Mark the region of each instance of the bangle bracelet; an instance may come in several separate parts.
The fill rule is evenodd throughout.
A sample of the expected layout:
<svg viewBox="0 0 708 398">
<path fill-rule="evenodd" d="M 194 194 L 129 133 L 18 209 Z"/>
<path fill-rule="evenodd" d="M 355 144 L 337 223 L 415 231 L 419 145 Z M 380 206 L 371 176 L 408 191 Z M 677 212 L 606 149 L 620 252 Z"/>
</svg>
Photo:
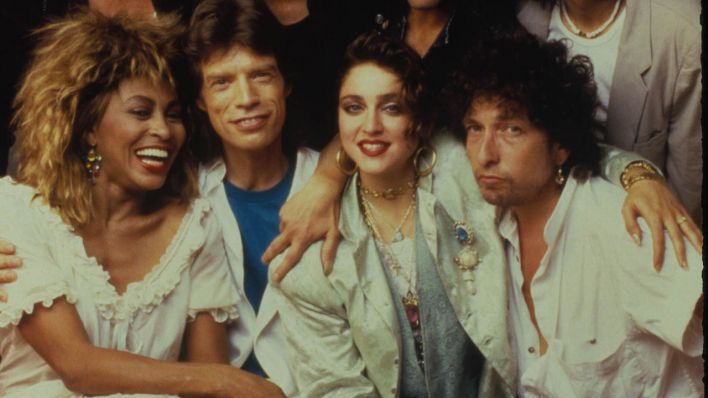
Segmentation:
<svg viewBox="0 0 708 398">
<path fill-rule="evenodd" d="M 657 174 L 645 173 L 642 174 L 634 176 L 624 185 L 623 186 L 625 190 L 628 190 L 636 183 L 643 180 L 648 180 L 661 181 L 663 178 Z"/>
<path fill-rule="evenodd" d="M 636 181 L 631 181 L 640 176 L 649 175 L 653 175 L 655 180 L 659 180 L 663 179 L 659 172 L 651 165 L 647 162 L 642 160 L 637 160 L 639 161 L 634 161 L 628 164 L 623 171 L 620 176 L 620 182 L 622 187 L 626 190 Z M 630 175 L 630 171 L 635 169 L 640 169 L 640 174 L 636 175 Z M 651 177 L 645 177 L 644 179 L 648 179 Z"/>
</svg>

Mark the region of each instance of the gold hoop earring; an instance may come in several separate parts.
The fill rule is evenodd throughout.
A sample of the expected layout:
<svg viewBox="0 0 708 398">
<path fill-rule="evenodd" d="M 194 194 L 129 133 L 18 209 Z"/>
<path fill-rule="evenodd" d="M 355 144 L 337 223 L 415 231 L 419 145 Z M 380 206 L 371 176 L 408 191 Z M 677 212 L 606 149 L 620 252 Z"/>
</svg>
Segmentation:
<svg viewBox="0 0 708 398">
<path fill-rule="evenodd" d="M 357 164 L 356 166 L 356 163 L 352 169 L 346 169 L 342 164 L 343 158 L 346 158 L 346 155 L 341 147 L 339 149 L 336 154 L 336 164 L 340 171 L 344 174 L 348 176 L 352 176 L 353 175 L 357 172 L 358 168 Z"/>
<path fill-rule="evenodd" d="M 437 154 L 434 148 L 430 146 L 426 145 L 418 148 L 414 155 L 413 162 L 414 169 L 416 174 L 420 177 L 424 177 L 432 173 L 437 161 Z M 422 170 L 420 168 L 421 161 L 420 159 L 422 155 L 425 151 L 430 151 L 431 155 L 430 165 L 426 168 Z"/>
<path fill-rule="evenodd" d="M 562 167 L 559 166 L 556 174 L 555 181 L 558 185 L 562 186 L 565 182 L 566 181 L 566 177 L 563 174 Z"/>
</svg>

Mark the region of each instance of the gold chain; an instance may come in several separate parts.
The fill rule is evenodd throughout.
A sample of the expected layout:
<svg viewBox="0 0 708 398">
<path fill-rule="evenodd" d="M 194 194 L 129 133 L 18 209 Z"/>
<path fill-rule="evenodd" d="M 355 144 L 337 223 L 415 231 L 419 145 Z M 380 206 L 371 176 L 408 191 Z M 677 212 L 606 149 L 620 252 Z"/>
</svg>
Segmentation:
<svg viewBox="0 0 708 398">
<path fill-rule="evenodd" d="M 401 186 L 392 188 L 387 188 L 382 191 L 373 190 L 362 186 L 360 180 L 358 180 L 357 185 L 363 197 L 364 196 L 371 196 L 375 198 L 383 198 L 389 200 L 395 199 L 404 193 L 409 189 L 415 190 L 417 188 L 417 184 L 416 180 L 408 182 L 405 186 Z"/>
</svg>

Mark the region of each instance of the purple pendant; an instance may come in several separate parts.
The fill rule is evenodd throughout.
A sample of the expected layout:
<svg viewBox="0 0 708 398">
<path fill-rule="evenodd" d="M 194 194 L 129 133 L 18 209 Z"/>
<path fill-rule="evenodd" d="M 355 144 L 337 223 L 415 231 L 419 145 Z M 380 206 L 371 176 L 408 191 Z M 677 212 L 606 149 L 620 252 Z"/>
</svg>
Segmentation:
<svg viewBox="0 0 708 398">
<path fill-rule="evenodd" d="M 402 299 L 406 316 L 409 321 L 410 325 L 414 328 L 419 327 L 420 323 L 420 318 L 418 300 L 413 294 L 409 292 L 406 296 Z"/>
</svg>

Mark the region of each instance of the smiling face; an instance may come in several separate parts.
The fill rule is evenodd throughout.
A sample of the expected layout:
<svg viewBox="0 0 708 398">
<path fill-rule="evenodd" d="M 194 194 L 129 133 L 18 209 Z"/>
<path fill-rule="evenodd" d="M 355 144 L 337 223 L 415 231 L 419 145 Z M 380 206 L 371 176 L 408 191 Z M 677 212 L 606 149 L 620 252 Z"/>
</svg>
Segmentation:
<svg viewBox="0 0 708 398">
<path fill-rule="evenodd" d="M 237 45 L 224 52 L 215 53 L 204 61 L 201 66 L 203 81 L 198 106 L 208 114 L 212 126 L 221 139 L 227 154 L 233 150 L 250 151 L 261 151 L 280 148 L 280 141 L 286 113 L 286 104 L 287 88 L 274 56 L 258 54 L 246 47 Z"/>
<path fill-rule="evenodd" d="M 128 191 L 143 192 L 157 190 L 163 186 L 173 162 L 186 139 L 186 133 L 182 121 L 182 112 L 175 93 L 171 86 L 165 81 L 155 85 L 149 79 L 125 79 L 110 97 L 104 113 L 97 126 L 87 135 L 88 145 L 97 145 L 97 152 L 102 155 L 101 172 L 96 182 L 115 184 Z"/>
<path fill-rule="evenodd" d="M 418 139 L 410 134 L 413 123 L 411 114 L 404 101 L 401 81 L 398 76 L 386 69 L 371 63 L 363 63 L 351 68 L 342 80 L 339 97 L 339 129 L 343 149 L 358 166 L 362 179 L 370 178 L 379 180 L 398 181 L 413 173 L 412 164 L 412 157 L 418 145 Z"/>
<path fill-rule="evenodd" d="M 556 169 L 568 158 L 568 152 L 557 145 L 549 142 L 548 134 L 535 126 L 529 121 L 526 111 L 500 102 L 498 98 L 475 100 L 465 116 L 464 125 L 467 133 L 466 148 L 483 197 L 489 203 L 503 207 L 511 207 L 531 205 L 537 200 L 544 198 L 547 193 L 558 193 L 559 187 L 554 181 Z"/>
</svg>

